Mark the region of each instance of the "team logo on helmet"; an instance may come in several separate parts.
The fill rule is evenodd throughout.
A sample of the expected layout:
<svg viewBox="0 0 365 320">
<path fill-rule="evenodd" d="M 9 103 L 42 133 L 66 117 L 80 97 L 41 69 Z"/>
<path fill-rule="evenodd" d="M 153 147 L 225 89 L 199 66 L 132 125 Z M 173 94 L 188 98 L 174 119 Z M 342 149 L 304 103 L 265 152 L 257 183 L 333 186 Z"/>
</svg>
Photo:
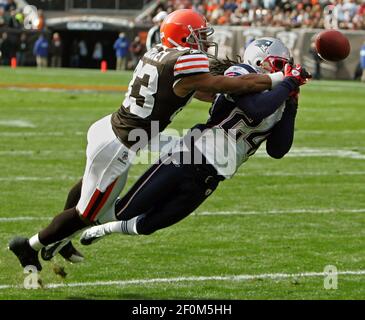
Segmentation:
<svg viewBox="0 0 365 320">
<path fill-rule="evenodd" d="M 262 40 L 256 40 L 255 45 L 256 46 L 260 48 L 263 52 L 267 52 L 268 48 L 272 45 L 273 41 L 264 39 Z"/>
</svg>

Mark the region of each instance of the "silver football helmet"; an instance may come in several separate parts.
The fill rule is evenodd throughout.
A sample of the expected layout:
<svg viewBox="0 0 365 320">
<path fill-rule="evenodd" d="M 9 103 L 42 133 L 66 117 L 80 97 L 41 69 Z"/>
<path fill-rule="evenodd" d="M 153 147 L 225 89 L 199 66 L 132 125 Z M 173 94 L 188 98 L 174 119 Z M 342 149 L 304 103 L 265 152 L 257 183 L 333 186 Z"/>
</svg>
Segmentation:
<svg viewBox="0 0 365 320">
<path fill-rule="evenodd" d="M 286 63 L 292 62 L 292 58 L 289 50 L 284 44 L 281 40 L 275 38 L 269 37 L 264 37 L 255 40 L 249 44 L 244 53 L 244 63 L 248 64 L 255 68 L 260 72 L 265 73 L 271 73 L 275 72 L 282 71 Z"/>
</svg>

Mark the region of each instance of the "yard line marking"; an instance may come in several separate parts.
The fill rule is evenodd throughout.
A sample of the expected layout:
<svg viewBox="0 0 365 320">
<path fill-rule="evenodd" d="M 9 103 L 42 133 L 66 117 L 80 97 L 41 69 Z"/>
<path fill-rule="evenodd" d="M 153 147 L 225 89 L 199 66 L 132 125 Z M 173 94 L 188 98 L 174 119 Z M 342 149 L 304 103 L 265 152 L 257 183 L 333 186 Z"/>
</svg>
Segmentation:
<svg viewBox="0 0 365 320">
<path fill-rule="evenodd" d="M 342 149 L 314 148 L 308 148 L 305 147 L 301 148 L 293 148 L 285 157 L 336 157 L 340 158 L 361 159 L 361 160 L 365 159 L 365 154 L 358 151 L 347 149 Z M 2 151 L 2 155 L 17 156 L 49 155 L 60 153 L 66 156 L 74 155 L 75 153 L 82 154 L 86 153 L 82 148 L 74 151 L 52 150 L 14 150 Z M 254 156 L 260 158 L 267 158 L 269 157 L 264 149 L 259 149 Z M 353 149 L 357 149 L 354 146 Z"/>
<path fill-rule="evenodd" d="M 11 222 L 26 221 L 43 220 L 49 220 L 53 217 L 33 217 L 25 216 L 23 217 L 0 217 L 0 222 Z"/>
<path fill-rule="evenodd" d="M 299 173 L 291 172 L 293 173 L 287 172 L 270 172 L 248 173 L 238 173 L 234 175 L 236 176 L 240 176 L 244 177 L 247 176 L 251 177 L 251 176 L 255 177 L 260 176 L 269 176 L 267 177 L 276 176 L 291 176 L 295 177 L 310 176 L 338 176 L 365 175 L 365 171 L 352 171 L 334 172 L 330 172 L 322 171 L 314 172 L 308 171 L 310 172 L 297 172 Z"/>
<path fill-rule="evenodd" d="M 9 182 L 24 182 L 31 181 L 29 182 L 36 181 L 76 181 L 82 178 L 80 177 L 82 176 L 60 176 L 52 177 L 48 176 L 44 177 L 28 176 L 8 176 L 6 177 L 0 177 L 0 181 Z M 129 178 L 134 179 L 138 178 L 141 176 L 139 175 L 129 175 Z"/>
<path fill-rule="evenodd" d="M 193 215 L 198 216 L 211 216 L 218 215 L 222 216 L 239 215 L 255 215 L 278 214 L 299 214 L 316 213 L 314 214 L 323 213 L 335 213 L 339 212 L 348 213 L 365 213 L 365 208 L 352 209 L 330 208 L 326 208 L 322 209 L 287 209 L 283 210 L 279 209 L 263 211 L 208 211 L 194 212 Z M 36 220 L 48 220 L 53 218 L 53 216 L 48 217 L 42 216 L 38 217 L 30 216 L 24 216 L 20 217 L 0 217 L 0 222 L 16 222 Z"/>
<path fill-rule="evenodd" d="M 300 134 L 302 133 L 314 135 L 315 134 L 319 134 L 321 135 L 326 134 L 330 135 L 337 134 L 364 134 L 365 132 L 365 130 L 363 129 L 344 130 L 335 131 L 327 130 L 309 130 L 297 129 L 299 130 L 295 131 L 295 134 Z"/>
<path fill-rule="evenodd" d="M 51 289 L 63 288 L 84 287 L 113 286 L 145 285 L 152 284 L 174 283 L 187 282 L 225 281 L 242 282 L 244 281 L 268 279 L 271 280 L 278 280 L 294 278 L 303 278 L 318 277 L 333 276 L 335 273 L 319 272 L 303 272 L 301 273 L 268 273 L 252 275 L 248 274 L 220 276 L 192 276 L 186 277 L 164 278 L 141 279 L 104 281 L 85 282 L 57 283 L 51 283 L 44 286 L 44 288 Z M 360 276 L 365 275 L 365 270 L 347 270 L 345 271 L 338 271 L 336 275 L 355 276 Z M 0 289 L 23 289 L 23 287 L 19 285 L 0 285 Z"/>
<path fill-rule="evenodd" d="M 321 148 L 309 148 L 303 147 L 305 148 L 295 148 L 291 149 L 289 153 L 284 157 L 337 157 L 342 158 L 361 159 L 365 159 L 365 155 L 357 151 L 351 150 L 344 150 Z M 254 154 L 258 157 L 268 157 L 266 150 L 260 149 Z"/>
<path fill-rule="evenodd" d="M 16 83 L 8 84 L 0 83 L 0 88 L 5 89 L 35 90 L 42 91 L 42 90 L 47 91 L 52 90 L 71 91 L 76 91 L 83 92 L 81 91 L 90 92 L 124 92 L 128 90 L 128 87 L 124 85 L 86 85 L 70 84 L 48 83 L 42 83 L 44 84 L 39 83 L 35 84 L 29 83 Z"/>
<path fill-rule="evenodd" d="M 317 214 L 322 213 L 335 213 L 339 212 L 350 213 L 365 213 L 365 208 L 356 209 L 326 208 L 323 209 L 291 209 L 279 210 L 255 211 L 209 211 L 195 212 L 194 215 L 200 216 L 219 215 L 223 216 L 240 215 L 256 215 L 277 214 L 290 214 L 313 213 Z"/>
<path fill-rule="evenodd" d="M 81 177 L 67 176 L 47 177 L 42 177 L 22 176 L 16 176 L 14 177 L 0 177 L 0 181 L 9 181 L 14 182 L 21 181 L 19 182 L 28 181 L 58 181 L 71 180 L 75 180 L 75 181 Z"/>
<path fill-rule="evenodd" d="M 0 136 L 5 137 L 30 137 L 39 136 L 43 137 L 52 136 L 62 136 L 66 135 L 62 132 L 0 132 Z"/>
<path fill-rule="evenodd" d="M 0 126 L 12 127 L 25 128 L 34 128 L 36 127 L 32 122 L 24 120 L 17 119 L 15 120 L 0 120 Z"/>
<path fill-rule="evenodd" d="M 284 172 L 269 172 L 247 173 L 236 173 L 235 176 L 246 177 L 281 177 L 279 176 L 288 177 L 286 176 L 292 177 L 315 176 L 350 176 L 365 175 L 365 171 L 355 171 L 333 172 L 329 172 L 323 171 L 314 172 L 308 171 L 310 172 L 300 172 L 296 173 Z M 43 177 L 31 176 L 11 176 L 1 177 L 0 175 L 0 181 L 9 182 L 14 182 L 51 181 L 61 181 L 76 180 L 81 178 L 77 176 L 53 176 L 55 177 L 47 176 Z M 135 179 L 140 177 L 140 175 L 129 175 L 129 179 Z M 4 155 L 4 152 L 0 152 L 0 155 Z"/>
<path fill-rule="evenodd" d="M 75 150 L 71 152 L 62 150 L 14 150 L 0 151 L 0 155 L 13 156 L 34 156 L 41 155 L 39 156 L 50 155 L 61 154 L 67 156 L 73 155 L 76 154 L 85 154 L 85 150 L 81 149 L 79 150 Z"/>
</svg>

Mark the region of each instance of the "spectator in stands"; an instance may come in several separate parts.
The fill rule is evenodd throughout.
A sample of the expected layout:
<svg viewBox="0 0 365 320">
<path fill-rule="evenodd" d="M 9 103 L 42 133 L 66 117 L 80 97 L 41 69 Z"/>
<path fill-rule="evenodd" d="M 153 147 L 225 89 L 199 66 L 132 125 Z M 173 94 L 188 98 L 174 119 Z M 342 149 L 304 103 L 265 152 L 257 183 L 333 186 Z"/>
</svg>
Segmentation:
<svg viewBox="0 0 365 320">
<path fill-rule="evenodd" d="M 362 48 L 361 46 L 360 55 L 360 63 L 362 70 L 362 74 L 361 81 L 364 82 L 365 82 L 365 43 L 364 41 Z"/>
<path fill-rule="evenodd" d="M 125 33 L 121 32 L 118 38 L 115 42 L 113 46 L 116 56 L 116 70 L 120 70 L 119 71 L 128 69 L 127 68 L 127 60 L 128 54 L 129 42 L 125 35 Z"/>
<path fill-rule="evenodd" d="M 25 33 L 22 33 L 18 44 L 16 56 L 17 58 L 17 64 L 20 66 L 24 66 L 26 63 L 26 55 L 28 50 L 28 46 L 27 37 Z"/>
<path fill-rule="evenodd" d="M 79 48 L 79 44 L 77 40 L 76 39 L 72 41 L 71 50 L 70 55 L 71 53 L 70 60 L 70 67 L 73 67 L 78 68 L 80 64 Z"/>
<path fill-rule="evenodd" d="M 62 55 L 63 47 L 61 39 L 59 33 L 54 33 L 53 36 L 51 44 L 51 56 L 52 54 L 51 61 L 51 66 L 53 67 L 60 68 L 62 65 Z"/>
<path fill-rule="evenodd" d="M 9 12 L 13 10 L 16 10 L 17 9 L 17 5 L 15 1 L 16 0 L 7 0 L 6 4 L 5 5 L 5 11 L 9 11 Z"/>
<path fill-rule="evenodd" d="M 5 7 L 7 4 L 7 0 L 0 0 L 0 8 L 5 9 Z"/>
<path fill-rule="evenodd" d="M 100 68 L 101 62 L 103 58 L 103 48 L 101 43 L 100 42 L 96 42 L 93 52 L 92 57 L 94 61 L 94 65 L 98 68 Z"/>
<path fill-rule="evenodd" d="M 1 64 L 5 66 L 8 66 L 10 63 L 12 49 L 12 45 L 7 33 L 5 32 L 4 31 L 0 40 L 0 44 L 1 60 Z"/>
<path fill-rule="evenodd" d="M 314 39 L 313 37 L 311 44 L 309 51 L 309 52 L 312 57 L 313 63 L 314 61 L 314 66 L 313 79 L 320 80 L 321 78 L 321 66 L 322 60 L 319 56 L 316 49 Z"/>
<path fill-rule="evenodd" d="M 4 7 L 0 7 L 0 27 L 3 27 L 7 25 L 7 23 L 5 13 Z"/>
<path fill-rule="evenodd" d="M 81 40 L 78 45 L 79 49 L 79 66 L 83 68 L 84 67 L 87 65 L 88 52 L 88 48 L 86 42 L 83 40 Z"/>
<path fill-rule="evenodd" d="M 131 44 L 129 48 L 130 53 L 131 53 L 133 67 L 132 65 L 133 70 L 136 66 L 137 66 L 138 62 L 144 53 L 145 51 L 145 47 L 141 41 L 139 36 L 137 36 Z"/>
<path fill-rule="evenodd" d="M 146 44 L 147 50 L 149 50 L 155 45 L 160 43 L 161 42 L 160 33 L 160 27 L 163 21 L 167 15 L 167 11 L 160 11 L 153 19 L 154 26 L 150 29 L 147 35 L 147 39 Z"/>
<path fill-rule="evenodd" d="M 8 27 L 13 28 L 21 28 L 22 26 L 22 25 L 21 21 L 17 20 L 19 19 L 19 16 L 16 10 L 11 10 L 9 14 L 8 15 Z"/>
<path fill-rule="evenodd" d="M 323 28 L 325 23 L 327 28 L 356 29 L 365 29 L 365 20 L 364 16 L 365 6 L 364 0 L 304 0 L 302 1 L 294 0 L 229 0 L 225 1 L 219 0 L 171 0 L 164 2 L 160 2 L 155 11 L 155 15 L 160 10 L 164 10 L 169 13 L 182 7 L 191 8 L 203 14 L 211 24 L 253 26 L 273 26 L 278 27 L 290 24 L 294 28 L 304 27 Z"/>
<path fill-rule="evenodd" d="M 37 67 L 40 68 L 46 68 L 48 65 L 48 56 L 49 46 L 48 41 L 45 34 L 41 33 L 38 39 L 35 43 L 33 49 L 33 53 L 36 58 Z"/>
</svg>

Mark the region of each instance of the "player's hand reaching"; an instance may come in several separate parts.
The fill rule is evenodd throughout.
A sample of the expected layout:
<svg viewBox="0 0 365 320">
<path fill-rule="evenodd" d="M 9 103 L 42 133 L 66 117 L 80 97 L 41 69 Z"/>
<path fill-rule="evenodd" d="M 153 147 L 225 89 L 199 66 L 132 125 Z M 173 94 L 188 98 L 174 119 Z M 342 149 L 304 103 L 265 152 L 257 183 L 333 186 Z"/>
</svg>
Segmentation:
<svg viewBox="0 0 365 320">
<path fill-rule="evenodd" d="M 295 80 L 298 84 L 300 86 L 306 83 L 308 79 L 312 78 L 312 75 L 308 72 L 300 65 L 299 64 L 293 65 L 289 63 L 285 65 L 284 70 L 284 75 L 286 79 L 288 77 Z"/>
</svg>

